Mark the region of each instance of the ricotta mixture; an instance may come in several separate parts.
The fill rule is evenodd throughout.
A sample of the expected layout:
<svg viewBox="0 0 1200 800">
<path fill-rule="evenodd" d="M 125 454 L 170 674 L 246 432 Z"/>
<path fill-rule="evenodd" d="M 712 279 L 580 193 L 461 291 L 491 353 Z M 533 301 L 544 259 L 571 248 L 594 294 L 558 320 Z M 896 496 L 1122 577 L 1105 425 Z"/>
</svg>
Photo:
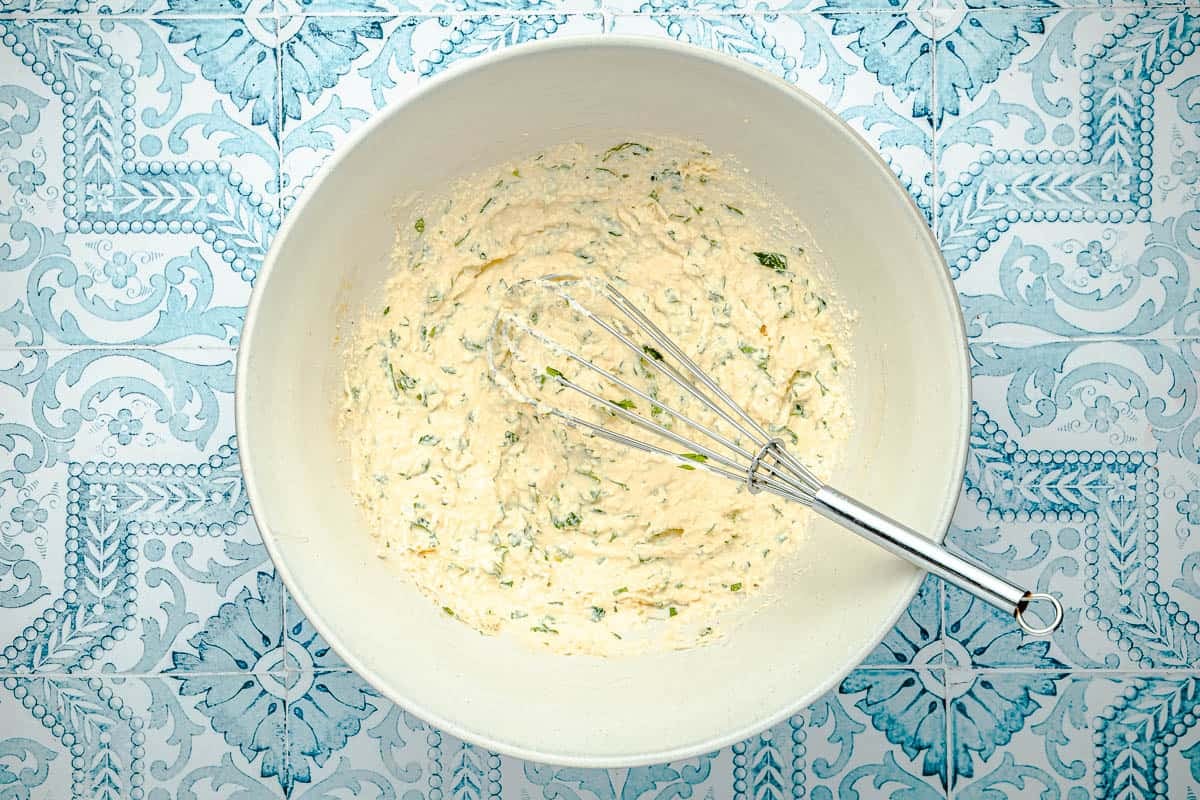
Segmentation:
<svg viewBox="0 0 1200 800">
<path fill-rule="evenodd" d="M 380 300 L 345 331 L 345 397 L 338 420 L 353 488 L 379 552 L 450 616 L 482 632 L 511 634 L 558 652 L 618 655 L 692 646 L 716 640 L 763 594 L 777 566 L 803 547 L 807 510 L 678 461 L 646 455 L 568 427 L 500 387 L 489 369 L 487 348 L 499 310 L 513 307 L 515 284 L 554 273 L 609 280 L 633 301 L 751 414 L 820 476 L 826 478 L 849 434 L 847 315 L 822 287 L 814 271 L 812 248 L 799 224 L 737 167 L 693 143 L 645 139 L 600 149 L 574 144 L 547 150 L 465 179 L 441 196 L 407 202 L 397 235 L 392 275 Z M 683 413 L 701 417 L 664 378 L 578 315 L 560 314 L 548 334 Z M 660 408 L 595 385 L 597 394 L 694 438 Z M 569 411 L 634 430 L 606 409 L 580 409 L 577 395 Z M 529 373 L 578 375 L 578 367 L 560 356 Z M 555 406 L 558 383 L 538 381 L 539 401 Z M 539 327 L 550 322 L 519 302 L 516 312 Z"/>
</svg>

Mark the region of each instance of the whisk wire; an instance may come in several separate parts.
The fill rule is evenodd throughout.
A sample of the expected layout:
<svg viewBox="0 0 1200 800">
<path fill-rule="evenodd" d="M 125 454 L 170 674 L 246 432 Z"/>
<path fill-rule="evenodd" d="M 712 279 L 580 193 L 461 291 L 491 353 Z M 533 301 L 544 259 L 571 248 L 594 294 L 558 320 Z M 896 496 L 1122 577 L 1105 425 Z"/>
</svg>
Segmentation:
<svg viewBox="0 0 1200 800">
<path fill-rule="evenodd" d="M 605 287 L 609 300 L 614 306 L 643 330 L 655 343 L 665 350 L 686 369 L 689 374 L 741 418 L 753 433 L 748 432 L 726 415 L 718 405 L 709 398 L 698 392 L 693 395 L 762 448 L 768 448 L 772 440 L 769 433 L 735 401 L 668 336 L 634 304 L 609 282 Z M 803 490 L 814 493 L 820 489 L 822 484 L 806 467 L 788 453 L 781 442 L 771 449 L 777 461 L 801 478 L 805 485 Z M 758 457 L 748 470 L 747 484 L 753 486 L 755 468 L 761 466 L 762 454 Z"/>
<path fill-rule="evenodd" d="M 603 286 L 604 297 L 627 319 L 656 345 L 681 364 L 687 372 L 712 392 L 748 426 L 750 431 L 723 407 L 682 376 L 665 361 L 647 354 L 644 348 L 602 317 L 594 313 L 563 288 L 564 280 L 547 280 L 545 285 L 569 303 L 571 307 L 618 340 L 641 361 L 682 389 L 722 419 L 759 451 L 757 459 L 753 453 L 646 394 L 552 340 L 538 335 L 539 340 L 571 357 L 574 361 L 599 373 L 620 387 L 639 396 L 684 422 L 698 432 L 721 444 L 748 461 L 748 465 L 736 465 L 743 473 L 742 479 L 751 487 L 756 485 L 758 470 L 763 469 L 801 495 L 815 493 L 822 485 L 808 469 L 790 457 L 782 447 L 774 447 L 776 464 L 764 462 L 762 450 L 772 440 L 768 433 L 700 369 L 698 365 L 613 285 L 606 282 Z M 640 425 L 645 421 L 641 416 L 622 414 Z M 685 448 L 692 443 L 682 440 Z"/>
</svg>

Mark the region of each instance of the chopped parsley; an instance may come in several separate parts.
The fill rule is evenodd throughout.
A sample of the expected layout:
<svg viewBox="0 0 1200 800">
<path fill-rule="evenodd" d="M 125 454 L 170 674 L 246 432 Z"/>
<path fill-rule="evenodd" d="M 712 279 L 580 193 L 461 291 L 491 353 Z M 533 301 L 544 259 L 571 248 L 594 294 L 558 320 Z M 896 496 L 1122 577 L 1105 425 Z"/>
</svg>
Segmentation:
<svg viewBox="0 0 1200 800">
<path fill-rule="evenodd" d="M 788 268 L 787 258 L 782 254 L 773 252 L 755 251 L 754 255 L 761 265 L 780 273 L 786 272 Z"/>
<path fill-rule="evenodd" d="M 560 529 L 578 528 L 582 521 L 580 515 L 576 512 L 572 511 L 561 519 L 551 516 L 552 522 L 556 529 Z"/>
<path fill-rule="evenodd" d="M 642 349 L 645 354 L 658 361 L 663 361 L 663 355 L 654 347 L 647 345 L 643 345 Z"/>
<path fill-rule="evenodd" d="M 635 142 L 624 142 L 607 149 L 604 155 L 600 161 L 604 162 L 608 161 L 611 157 L 620 153 L 628 152 L 629 155 L 641 156 L 653 151 L 652 148 Z"/>
</svg>

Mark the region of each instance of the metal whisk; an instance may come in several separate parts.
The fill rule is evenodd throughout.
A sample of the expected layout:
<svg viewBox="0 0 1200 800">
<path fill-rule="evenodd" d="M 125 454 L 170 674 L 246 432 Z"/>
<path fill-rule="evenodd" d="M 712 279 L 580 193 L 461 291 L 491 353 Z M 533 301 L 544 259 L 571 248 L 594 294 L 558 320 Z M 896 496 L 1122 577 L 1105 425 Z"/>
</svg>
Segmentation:
<svg viewBox="0 0 1200 800">
<path fill-rule="evenodd" d="M 1030 592 L 949 551 L 915 531 L 824 484 L 738 404 L 667 335 L 611 283 L 589 283 L 574 276 L 551 275 L 517 285 L 536 285 L 558 295 L 570 308 L 607 333 L 649 369 L 661 375 L 728 425 L 737 434 L 733 439 L 634 386 L 532 326 L 537 322 L 504 311 L 498 316 L 487 350 L 493 377 L 524 401 L 572 426 L 622 445 L 744 483 L 751 493 L 767 492 L 807 507 L 889 551 L 1012 614 L 1025 633 L 1042 637 L 1053 633 L 1064 619 L 1061 603 L 1051 594 Z M 531 337 L 549 350 L 566 358 L 680 422 L 698 437 L 691 439 L 626 407 L 632 404 L 612 402 L 551 368 L 543 376 L 643 430 L 684 449 L 683 453 L 614 430 L 526 396 L 499 369 L 516 355 L 513 332 Z M 613 308 L 618 325 L 593 312 L 567 289 L 586 283 L 599 300 Z M 1042 626 L 1029 619 L 1027 610 L 1037 601 L 1050 606 L 1050 621 Z"/>
</svg>

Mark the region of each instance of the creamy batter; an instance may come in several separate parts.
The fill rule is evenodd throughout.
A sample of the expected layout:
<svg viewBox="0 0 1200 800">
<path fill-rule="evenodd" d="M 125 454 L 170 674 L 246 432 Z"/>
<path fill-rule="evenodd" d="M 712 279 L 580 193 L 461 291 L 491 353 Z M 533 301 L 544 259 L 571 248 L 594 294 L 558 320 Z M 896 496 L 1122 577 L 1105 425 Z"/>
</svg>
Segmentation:
<svg viewBox="0 0 1200 800">
<path fill-rule="evenodd" d="M 806 510 L 678 462 L 644 455 L 574 430 L 513 399 L 490 375 L 486 350 L 499 308 L 513 302 L 512 285 L 553 272 L 611 280 L 748 410 L 820 476 L 827 476 L 849 434 L 847 318 L 814 274 L 811 246 L 797 222 L 738 168 L 694 144 L 643 139 L 600 149 L 568 144 L 461 181 L 442 196 L 411 201 L 398 229 L 392 276 L 383 295 L 345 334 L 345 399 L 339 422 L 355 495 L 382 556 L 415 582 L 445 613 L 483 632 L 515 635 L 558 652 L 613 655 L 691 646 L 720 638 L 739 609 L 761 596 L 779 562 L 803 546 Z M 559 328 L 579 353 L 638 381 L 651 397 L 682 404 L 678 393 L 604 335 Z M 609 393 L 604 397 L 679 429 L 660 408 Z"/>
</svg>

